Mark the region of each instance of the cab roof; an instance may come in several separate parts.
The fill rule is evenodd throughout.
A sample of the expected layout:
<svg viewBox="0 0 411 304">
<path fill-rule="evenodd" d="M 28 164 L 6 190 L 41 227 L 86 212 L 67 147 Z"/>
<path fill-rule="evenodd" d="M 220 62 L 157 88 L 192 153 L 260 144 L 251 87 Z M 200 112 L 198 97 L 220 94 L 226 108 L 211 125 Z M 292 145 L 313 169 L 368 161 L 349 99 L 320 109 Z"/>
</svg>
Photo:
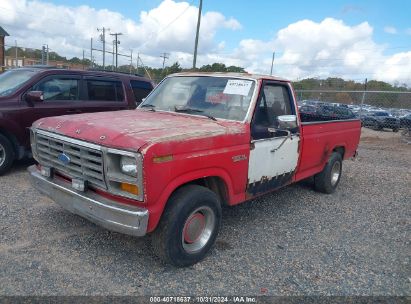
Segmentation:
<svg viewBox="0 0 411 304">
<path fill-rule="evenodd" d="M 58 68 L 54 66 L 40 65 L 34 65 L 32 66 L 28 66 L 20 67 L 16 69 L 11 70 L 30 70 L 34 71 L 43 72 L 50 74 L 54 73 L 59 74 L 69 74 L 71 73 L 81 75 L 85 75 L 108 76 L 116 76 L 122 78 L 129 78 L 138 79 L 146 81 L 152 81 L 140 74 L 132 74 L 121 72 L 110 71 L 94 69 L 83 70 L 79 69 L 74 69 Z"/>
<path fill-rule="evenodd" d="M 173 76 L 216 76 L 220 77 L 224 76 L 238 78 L 250 79 L 261 80 L 272 80 L 286 82 L 290 82 L 290 81 L 286 79 L 273 76 L 257 74 L 243 73 L 221 72 L 179 72 L 181 73 L 176 73 L 169 75 L 168 76 L 168 77 Z"/>
</svg>

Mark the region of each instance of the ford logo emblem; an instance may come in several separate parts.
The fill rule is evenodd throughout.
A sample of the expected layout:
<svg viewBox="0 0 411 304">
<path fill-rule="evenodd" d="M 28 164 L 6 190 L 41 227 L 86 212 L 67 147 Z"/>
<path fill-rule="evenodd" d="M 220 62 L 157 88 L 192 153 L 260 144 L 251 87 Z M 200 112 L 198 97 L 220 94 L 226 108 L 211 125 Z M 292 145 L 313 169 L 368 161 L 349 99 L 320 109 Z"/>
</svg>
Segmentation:
<svg viewBox="0 0 411 304">
<path fill-rule="evenodd" d="M 62 153 L 58 155 L 58 159 L 62 164 L 67 165 L 69 164 L 71 160 L 69 156 L 64 153 Z"/>
</svg>

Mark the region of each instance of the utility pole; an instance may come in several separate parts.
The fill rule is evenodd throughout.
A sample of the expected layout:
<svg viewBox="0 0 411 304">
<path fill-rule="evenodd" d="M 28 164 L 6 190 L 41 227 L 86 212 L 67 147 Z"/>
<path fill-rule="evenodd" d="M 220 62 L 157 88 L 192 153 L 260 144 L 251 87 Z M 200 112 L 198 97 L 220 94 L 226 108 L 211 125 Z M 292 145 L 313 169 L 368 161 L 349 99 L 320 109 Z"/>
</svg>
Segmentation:
<svg viewBox="0 0 411 304">
<path fill-rule="evenodd" d="M 275 52 L 273 52 L 272 59 L 271 67 L 270 76 L 272 76 L 273 71 L 273 67 L 275 56 Z"/>
<path fill-rule="evenodd" d="M 41 57 L 41 65 L 44 65 L 45 63 L 45 47 L 43 44 L 42 48 Z M 17 56 L 16 59 L 17 61 Z"/>
<path fill-rule="evenodd" d="M 90 56 L 91 68 L 93 68 L 93 38 L 91 38 L 90 45 Z"/>
<path fill-rule="evenodd" d="M 106 31 L 108 31 L 111 29 L 107 29 L 104 27 L 100 28 L 102 29 L 97 28 L 97 31 L 102 32 L 101 36 L 100 34 L 100 38 L 103 44 L 103 71 L 105 68 L 105 35 Z"/>
<path fill-rule="evenodd" d="M 114 71 L 115 57 L 115 40 L 113 40 L 112 43 L 112 71 Z"/>
<path fill-rule="evenodd" d="M 162 53 L 164 54 L 160 55 L 160 58 L 164 58 L 163 59 L 162 69 L 164 70 L 165 64 L 165 60 L 168 59 L 170 54 L 168 53 Z"/>
<path fill-rule="evenodd" d="M 15 40 L 15 67 L 18 67 L 18 51 L 17 44 L 17 40 Z"/>
<path fill-rule="evenodd" d="M 115 36 L 115 66 L 117 71 L 118 63 L 118 44 L 120 44 L 120 40 L 119 42 L 118 37 L 120 35 L 122 35 L 122 33 L 113 33 L 109 35 Z"/>
<path fill-rule="evenodd" d="M 366 77 L 364 84 L 364 90 L 361 102 L 360 111 L 360 117 L 362 117 L 363 113 L 363 105 L 366 97 L 367 87 L 367 79 Z"/>
<path fill-rule="evenodd" d="M 137 63 L 136 70 L 136 74 L 138 74 L 138 64 L 140 60 L 140 53 L 137 53 Z"/>
<path fill-rule="evenodd" d="M 84 70 L 85 69 L 84 66 L 85 55 L 85 51 L 83 48 L 82 55 L 82 69 Z"/>
<path fill-rule="evenodd" d="M 199 36 L 200 25 L 201 21 L 202 1 L 203 0 L 200 0 L 199 7 L 198 16 L 197 25 L 195 41 L 194 55 L 193 58 L 193 69 L 195 69 L 196 68 L 197 52 Z"/>
<path fill-rule="evenodd" d="M 130 66 L 129 73 L 130 75 L 132 71 L 132 67 L 133 55 L 133 51 L 131 48 L 130 52 L 131 50 L 130 62 Z"/>
<path fill-rule="evenodd" d="M 46 48 L 46 65 L 49 65 L 49 48 L 47 43 Z"/>
</svg>

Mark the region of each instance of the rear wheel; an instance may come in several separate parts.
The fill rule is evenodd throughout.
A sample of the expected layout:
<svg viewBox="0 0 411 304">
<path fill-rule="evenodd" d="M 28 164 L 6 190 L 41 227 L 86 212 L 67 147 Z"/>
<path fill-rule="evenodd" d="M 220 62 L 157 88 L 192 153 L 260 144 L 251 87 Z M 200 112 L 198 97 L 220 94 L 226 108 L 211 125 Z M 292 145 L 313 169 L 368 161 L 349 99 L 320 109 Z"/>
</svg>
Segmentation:
<svg viewBox="0 0 411 304">
<path fill-rule="evenodd" d="M 155 253 L 164 261 L 179 267 L 183 267 L 192 265 L 202 260 L 205 256 L 215 241 L 217 236 L 221 220 L 221 208 L 219 200 L 216 194 L 207 188 L 195 185 L 190 185 L 178 189 L 171 197 L 168 202 L 158 227 L 152 236 L 152 243 Z"/>
<path fill-rule="evenodd" d="M 317 191 L 329 194 L 333 193 L 338 185 L 341 177 L 342 169 L 342 158 L 341 153 L 333 152 L 330 157 L 326 165 L 322 171 L 314 176 L 314 184 Z"/>
<path fill-rule="evenodd" d="M 8 171 L 11 167 L 14 161 L 15 157 L 15 153 L 11 142 L 4 135 L 0 134 L 0 175 L 2 175 Z"/>
<path fill-rule="evenodd" d="M 376 120 L 374 123 L 374 129 L 377 130 L 382 130 L 383 128 Z"/>
</svg>

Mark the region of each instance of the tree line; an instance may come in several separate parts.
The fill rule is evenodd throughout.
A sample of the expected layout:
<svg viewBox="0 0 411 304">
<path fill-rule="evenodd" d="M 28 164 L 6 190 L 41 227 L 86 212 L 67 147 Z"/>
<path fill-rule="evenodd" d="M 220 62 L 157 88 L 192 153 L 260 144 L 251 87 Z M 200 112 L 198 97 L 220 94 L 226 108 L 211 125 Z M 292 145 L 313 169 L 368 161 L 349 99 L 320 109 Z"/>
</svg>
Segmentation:
<svg viewBox="0 0 411 304">
<path fill-rule="evenodd" d="M 310 90 L 314 89 L 333 90 L 364 90 L 364 82 L 356 82 L 352 80 L 345 80 L 341 78 L 336 78 L 330 77 L 326 79 L 309 78 L 294 82 L 294 86 L 296 90 Z M 186 69 L 182 68 L 179 62 L 175 62 L 170 66 L 166 66 L 164 69 L 160 68 L 145 67 L 145 70 L 141 65 L 137 72 L 136 67 L 131 67 L 131 72 L 144 74 L 146 69 L 151 74 L 152 79 L 160 80 L 169 74 L 184 71 L 192 71 L 192 69 Z M 408 84 L 396 82 L 392 84 L 383 81 L 369 80 L 367 86 L 367 90 L 400 91 L 409 91 Z M 247 72 L 244 68 L 235 66 L 227 66 L 223 63 L 215 63 L 205 65 L 195 70 L 203 72 L 233 72 L 242 73 Z M 49 59 L 55 61 L 61 61 L 66 63 L 79 64 L 86 66 L 91 66 L 91 60 L 86 58 L 84 60 L 77 57 L 70 58 L 64 57 L 53 51 L 49 52 Z M 38 49 L 34 49 L 17 47 L 18 57 L 24 57 L 28 58 L 41 59 L 42 55 L 42 51 Z M 11 47 L 5 50 L 5 56 L 15 56 L 16 47 Z M 123 72 L 130 72 L 130 65 L 120 65 L 117 70 Z M 110 70 L 116 69 L 111 65 L 107 65 L 105 69 Z M 94 63 L 94 68 L 99 69 L 104 68 L 100 65 Z"/>
</svg>

